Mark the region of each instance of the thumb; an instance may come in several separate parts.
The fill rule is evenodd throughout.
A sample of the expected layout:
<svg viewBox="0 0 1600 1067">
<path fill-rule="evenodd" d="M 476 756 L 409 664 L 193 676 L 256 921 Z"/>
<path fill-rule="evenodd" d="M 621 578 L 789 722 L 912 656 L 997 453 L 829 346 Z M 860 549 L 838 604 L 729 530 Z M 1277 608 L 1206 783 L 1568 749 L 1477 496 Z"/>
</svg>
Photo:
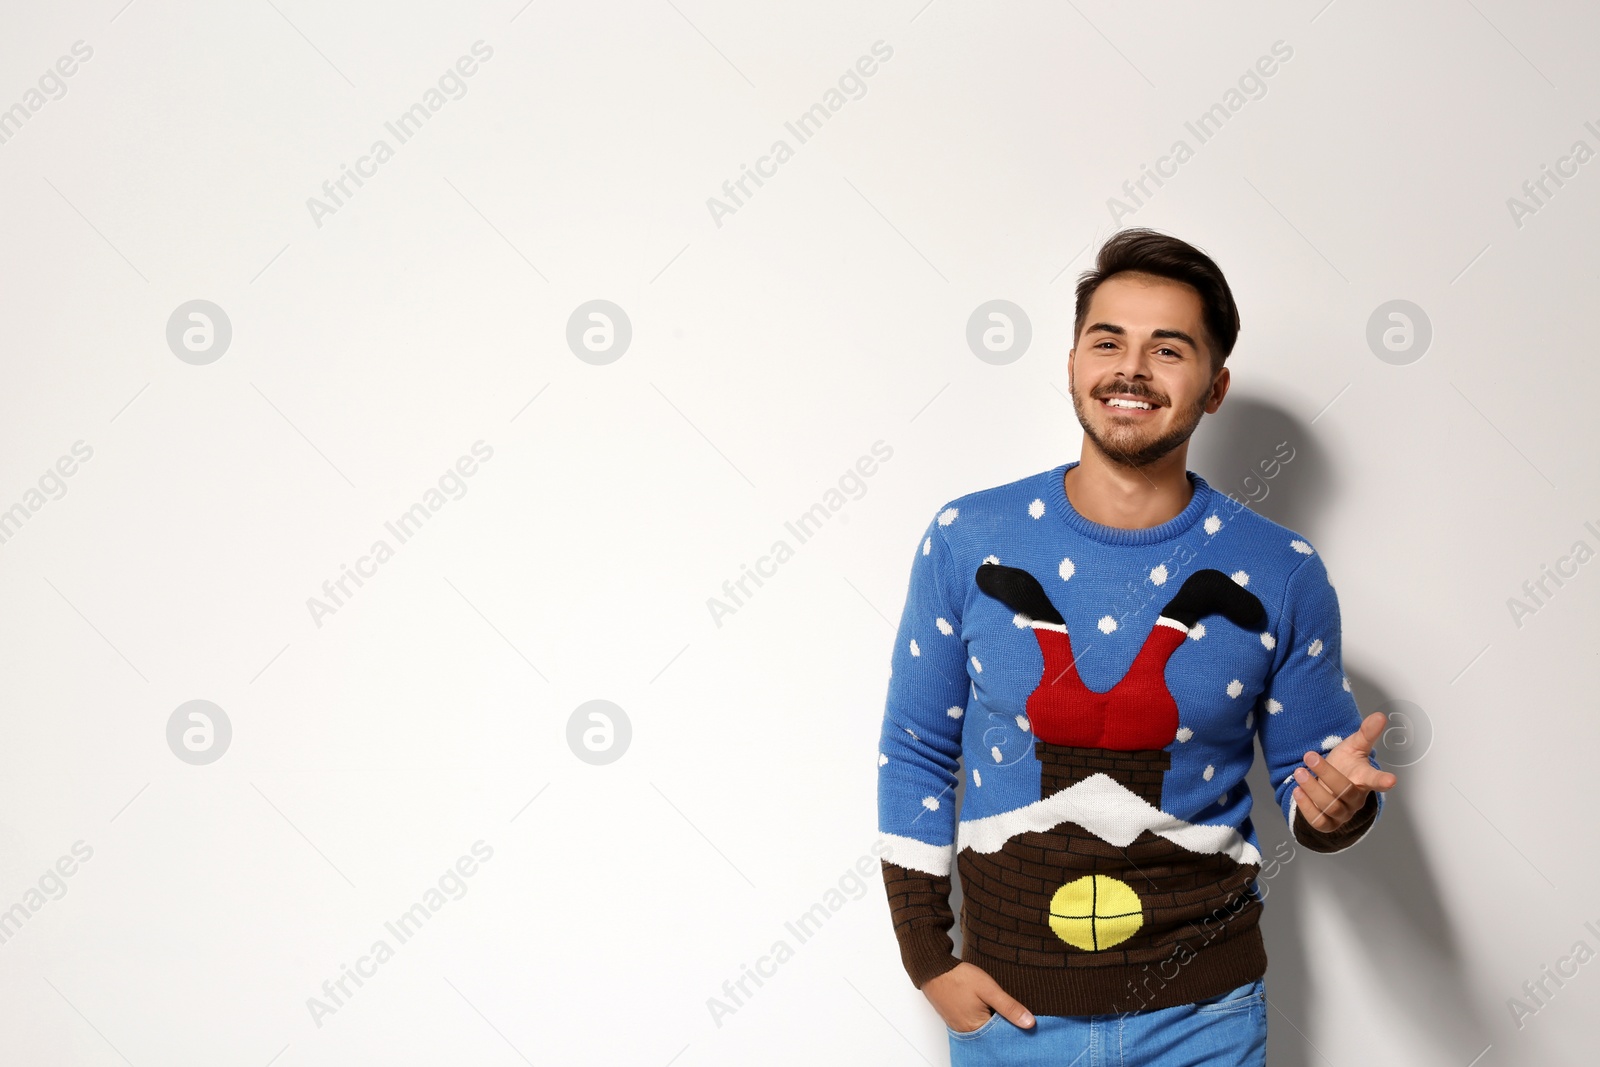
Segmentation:
<svg viewBox="0 0 1600 1067">
<path fill-rule="evenodd" d="M 1019 1027 L 1028 1028 L 1033 1026 L 1035 1021 L 1034 1016 L 1021 1003 L 1004 991 L 997 982 L 990 978 L 979 992 L 980 997 L 997 1012 Z"/>
<path fill-rule="evenodd" d="M 1374 745 L 1384 731 L 1388 718 L 1383 712 L 1374 712 L 1364 718 L 1358 731 L 1350 735 L 1341 742 L 1341 747 L 1348 746 L 1347 751 L 1363 759 L 1369 755 Z"/>
</svg>

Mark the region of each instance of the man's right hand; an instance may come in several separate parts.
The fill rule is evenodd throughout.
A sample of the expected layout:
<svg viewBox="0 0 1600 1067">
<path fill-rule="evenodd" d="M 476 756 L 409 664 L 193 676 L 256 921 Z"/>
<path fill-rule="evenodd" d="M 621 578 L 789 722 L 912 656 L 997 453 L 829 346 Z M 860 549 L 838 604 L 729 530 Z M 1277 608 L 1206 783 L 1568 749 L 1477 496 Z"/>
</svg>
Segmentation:
<svg viewBox="0 0 1600 1067">
<path fill-rule="evenodd" d="M 962 1032 L 973 1032 L 990 1019 L 990 1007 L 1019 1027 L 1027 1028 L 1034 1025 L 1034 1017 L 1022 1004 L 1006 993 L 986 971 L 971 963 L 961 962 L 954 968 L 924 983 L 922 991 L 951 1030 Z"/>
</svg>

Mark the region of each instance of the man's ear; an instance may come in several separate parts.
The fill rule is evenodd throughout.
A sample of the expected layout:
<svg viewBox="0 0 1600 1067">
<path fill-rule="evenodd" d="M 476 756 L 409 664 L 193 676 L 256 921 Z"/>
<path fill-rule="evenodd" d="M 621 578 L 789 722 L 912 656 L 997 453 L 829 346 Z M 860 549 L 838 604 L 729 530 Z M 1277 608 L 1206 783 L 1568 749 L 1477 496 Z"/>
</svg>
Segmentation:
<svg viewBox="0 0 1600 1067">
<path fill-rule="evenodd" d="M 1223 367 L 1218 373 L 1212 384 L 1212 396 L 1204 409 L 1207 414 L 1214 414 L 1220 407 L 1230 385 L 1231 379 L 1229 368 Z"/>
</svg>

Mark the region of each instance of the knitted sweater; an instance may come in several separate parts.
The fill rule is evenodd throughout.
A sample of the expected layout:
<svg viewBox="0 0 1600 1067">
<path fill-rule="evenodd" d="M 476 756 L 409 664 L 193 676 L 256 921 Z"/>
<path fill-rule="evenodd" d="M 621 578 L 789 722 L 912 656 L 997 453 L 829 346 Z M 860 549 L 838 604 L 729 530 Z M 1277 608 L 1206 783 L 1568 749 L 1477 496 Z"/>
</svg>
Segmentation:
<svg viewBox="0 0 1600 1067">
<path fill-rule="evenodd" d="M 1371 791 L 1362 810 L 1335 832 L 1320 832 L 1299 816 L 1292 775 L 1307 751 L 1326 752 L 1359 727 L 1362 717 L 1342 668 L 1339 605 L 1322 559 L 1304 537 L 1257 514 L 1188 471 L 1193 496 L 1179 515 L 1157 526 L 1123 530 L 1089 521 L 1068 502 L 1062 477 L 1075 463 L 957 498 L 940 509 L 917 543 L 894 649 L 878 758 L 878 828 L 889 849 L 882 866 L 903 964 L 916 988 L 955 966 L 949 898 L 953 863 L 962 883 L 962 959 L 982 968 L 1037 1015 L 1087 1015 L 1166 1007 L 1220 994 L 1265 974 L 1267 960 L 1258 923 L 1264 896 L 1254 883 L 1262 863 L 1246 777 L 1259 738 L 1279 811 L 1299 844 L 1318 853 L 1340 851 L 1365 835 L 1380 814 L 1384 795 Z"/>
</svg>

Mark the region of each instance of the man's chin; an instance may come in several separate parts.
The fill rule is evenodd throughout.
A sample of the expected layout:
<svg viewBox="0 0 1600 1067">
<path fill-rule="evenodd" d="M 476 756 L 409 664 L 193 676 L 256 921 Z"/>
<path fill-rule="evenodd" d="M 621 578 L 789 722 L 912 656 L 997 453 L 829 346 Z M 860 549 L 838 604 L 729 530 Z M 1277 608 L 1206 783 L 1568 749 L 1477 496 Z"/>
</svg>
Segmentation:
<svg viewBox="0 0 1600 1067">
<path fill-rule="evenodd" d="M 1092 441 L 1101 453 L 1116 465 L 1130 469 L 1149 467 L 1169 455 L 1188 439 L 1188 435 L 1166 437 L 1160 433 L 1128 427 L 1126 432 L 1118 432 L 1121 428 L 1114 428 L 1110 433 L 1084 427 L 1085 437 Z"/>
</svg>

